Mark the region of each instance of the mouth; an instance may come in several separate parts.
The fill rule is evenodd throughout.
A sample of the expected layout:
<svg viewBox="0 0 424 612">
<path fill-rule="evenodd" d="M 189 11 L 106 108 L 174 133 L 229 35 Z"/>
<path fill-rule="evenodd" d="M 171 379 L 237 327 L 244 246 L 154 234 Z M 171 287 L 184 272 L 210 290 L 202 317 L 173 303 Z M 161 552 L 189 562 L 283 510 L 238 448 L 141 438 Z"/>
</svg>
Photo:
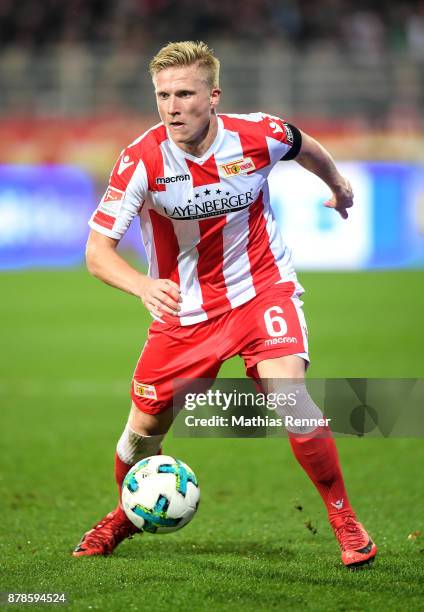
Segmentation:
<svg viewBox="0 0 424 612">
<path fill-rule="evenodd" d="M 177 129 L 184 127 L 185 124 L 183 122 L 177 121 L 172 121 L 174 122 L 170 122 L 170 124 L 169 124 L 172 128 Z"/>
</svg>

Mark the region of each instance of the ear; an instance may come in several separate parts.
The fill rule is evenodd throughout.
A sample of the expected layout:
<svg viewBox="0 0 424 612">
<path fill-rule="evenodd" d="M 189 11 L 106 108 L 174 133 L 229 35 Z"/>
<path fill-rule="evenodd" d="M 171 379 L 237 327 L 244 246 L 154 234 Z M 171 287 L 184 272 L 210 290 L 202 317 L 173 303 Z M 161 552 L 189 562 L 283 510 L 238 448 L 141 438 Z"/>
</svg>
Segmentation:
<svg viewBox="0 0 424 612">
<path fill-rule="evenodd" d="M 216 108 L 218 106 L 220 99 L 221 93 L 221 89 L 217 88 L 213 88 L 211 91 L 210 96 L 210 104 L 212 109 Z"/>
</svg>

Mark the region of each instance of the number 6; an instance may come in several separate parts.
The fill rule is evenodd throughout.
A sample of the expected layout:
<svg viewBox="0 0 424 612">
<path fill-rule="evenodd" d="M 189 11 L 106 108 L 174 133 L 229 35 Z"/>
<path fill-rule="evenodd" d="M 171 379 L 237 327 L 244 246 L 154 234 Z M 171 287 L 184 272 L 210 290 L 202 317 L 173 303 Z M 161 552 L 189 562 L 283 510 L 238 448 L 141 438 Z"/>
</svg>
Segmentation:
<svg viewBox="0 0 424 612">
<path fill-rule="evenodd" d="M 283 309 L 278 306 L 273 306 L 264 311 L 264 320 L 267 331 L 269 335 L 273 337 L 286 335 L 288 327 L 286 322 L 284 318 L 278 315 L 272 316 L 272 312 L 283 313 Z"/>
</svg>

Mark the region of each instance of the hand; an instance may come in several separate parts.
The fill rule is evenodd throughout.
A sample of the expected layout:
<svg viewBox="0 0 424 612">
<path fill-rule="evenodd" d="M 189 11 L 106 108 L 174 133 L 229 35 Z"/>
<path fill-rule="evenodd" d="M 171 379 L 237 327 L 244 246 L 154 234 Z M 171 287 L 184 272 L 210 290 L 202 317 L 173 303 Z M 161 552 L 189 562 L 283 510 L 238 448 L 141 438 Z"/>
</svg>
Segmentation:
<svg viewBox="0 0 424 612">
<path fill-rule="evenodd" d="M 151 314 L 157 317 L 164 313 L 176 316 L 180 310 L 179 302 L 182 301 L 179 287 L 176 283 L 168 279 L 152 279 L 147 276 L 144 277 L 141 285 L 140 298 L 145 306 Z"/>
<path fill-rule="evenodd" d="M 348 214 L 347 209 L 353 206 L 353 191 L 351 186 L 348 180 L 343 178 L 341 185 L 337 189 L 333 190 L 333 197 L 329 200 L 324 203 L 324 207 L 325 206 L 329 208 L 334 208 L 340 215 L 344 219 L 348 219 Z"/>
</svg>

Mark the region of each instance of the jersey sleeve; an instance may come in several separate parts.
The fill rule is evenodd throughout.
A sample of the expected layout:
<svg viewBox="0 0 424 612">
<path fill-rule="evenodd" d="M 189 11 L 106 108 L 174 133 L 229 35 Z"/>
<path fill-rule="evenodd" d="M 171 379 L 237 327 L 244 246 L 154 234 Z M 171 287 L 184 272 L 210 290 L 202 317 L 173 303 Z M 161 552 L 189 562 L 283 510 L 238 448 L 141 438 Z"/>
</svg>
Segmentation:
<svg viewBox="0 0 424 612">
<path fill-rule="evenodd" d="M 135 154 L 130 146 L 122 151 L 111 173 L 108 186 L 97 208 L 90 219 L 89 226 L 98 232 L 118 240 L 124 235 L 132 220 L 139 212 L 143 204 L 147 191 L 147 174 L 143 161 Z"/>
<path fill-rule="evenodd" d="M 293 125 L 288 123 L 281 118 L 266 114 L 262 114 L 265 134 L 272 163 L 282 160 L 286 161 L 294 159 L 298 154 L 300 150 L 302 142 L 302 136 L 300 130 Z"/>
</svg>

